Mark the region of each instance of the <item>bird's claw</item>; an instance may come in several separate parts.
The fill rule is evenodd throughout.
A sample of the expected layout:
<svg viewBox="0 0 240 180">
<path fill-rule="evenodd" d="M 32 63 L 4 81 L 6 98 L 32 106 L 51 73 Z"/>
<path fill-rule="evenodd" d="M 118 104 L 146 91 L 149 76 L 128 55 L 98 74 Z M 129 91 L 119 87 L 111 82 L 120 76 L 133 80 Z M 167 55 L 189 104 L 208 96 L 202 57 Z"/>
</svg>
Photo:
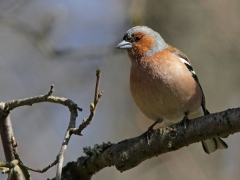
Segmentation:
<svg viewBox="0 0 240 180">
<path fill-rule="evenodd" d="M 153 131 L 155 130 L 153 129 L 155 125 L 162 122 L 162 120 L 158 120 L 154 122 L 148 129 L 146 133 L 147 138 L 147 142 L 149 146 L 150 144 L 150 136 Z"/>
<path fill-rule="evenodd" d="M 186 130 L 188 122 L 190 121 L 187 116 L 186 114 L 180 122 L 181 123 L 183 123 L 184 129 L 185 130 Z"/>
</svg>

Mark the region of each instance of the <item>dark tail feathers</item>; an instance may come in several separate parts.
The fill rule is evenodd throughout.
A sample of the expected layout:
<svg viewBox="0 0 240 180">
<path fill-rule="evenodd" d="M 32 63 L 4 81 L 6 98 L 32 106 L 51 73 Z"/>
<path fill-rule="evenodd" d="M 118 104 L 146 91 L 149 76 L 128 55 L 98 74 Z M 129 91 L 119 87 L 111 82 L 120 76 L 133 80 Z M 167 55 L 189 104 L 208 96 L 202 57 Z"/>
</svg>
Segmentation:
<svg viewBox="0 0 240 180">
<path fill-rule="evenodd" d="M 216 138 L 210 139 L 203 141 L 202 140 L 202 144 L 204 151 L 208 154 L 209 154 L 217 150 L 218 149 L 227 149 L 228 147 L 228 146 L 221 138 L 217 137 Z"/>
</svg>

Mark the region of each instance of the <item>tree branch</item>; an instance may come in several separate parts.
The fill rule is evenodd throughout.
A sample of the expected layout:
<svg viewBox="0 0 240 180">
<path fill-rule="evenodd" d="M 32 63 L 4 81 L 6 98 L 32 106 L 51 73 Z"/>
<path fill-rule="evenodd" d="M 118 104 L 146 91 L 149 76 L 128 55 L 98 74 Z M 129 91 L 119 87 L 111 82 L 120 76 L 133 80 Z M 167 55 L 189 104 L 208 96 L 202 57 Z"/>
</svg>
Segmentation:
<svg viewBox="0 0 240 180">
<path fill-rule="evenodd" d="M 0 132 L 3 148 L 5 156 L 7 162 L 14 162 L 15 156 L 15 151 L 17 151 L 16 145 L 16 141 L 15 140 L 10 117 L 7 103 L 1 102 L 0 105 Z M 23 179 L 23 175 L 22 172 L 18 166 L 13 166 L 13 167 L 9 169 L 8 167 L 3 168 L 3 173 L 8 173 L 8 179 L 11 180 L 21 180 Z"/>
<path fill-rule="evenodd" d="M 82 111 L 82 109 L 77 106 L 74 102 L 66 98 L 53 96 L 53 91 L 54 85 L 51 85 L 50 91 L 44 95 L 37 96 L 18 100 L 13 100 L 9 102 L 0 102 L 0 132 L 4 148 L 4 150 L 7 162 L 9 162 L 15 159 L 19 162 L 17 166 L 9 169 L 8 167 L 1 167 L 3 172 L 8 172 L 10 180 L 15 178 L 16 179 L 22 179 L 22 173 L 24 174 L 25 178 L 29 180 L 31 179 L 30 175 L 27 170 L 31 170 L 37 172 L 43 173 L 53 166 L 57 164 L 57 168 L 56 177 L 57 180 L 61 179 L 61 174 L 63 165 L 64 157 L 68 144 L 72 134 L 81 135 L 81 131 L 87 127 L 91 122 L 94 116 L 98 102 L 104 92 L 98 92 L 100 83 L 101 71 L 97 68 L 96 74 L 97 78 L 96 79 L 96 84 L 94 96 L 94 103 L 90 103 L 90 114 L 87 120 L 85 120 L 81 123 L 77 129 L 76 127 L 76 119 L 78 115 L 78 111 Z M 42 102 L 49 102 L 61 104 L 68 107 L 70 112 L 70 119 L 68 127 L 65 135 L 63 141 L 59 154 L 57 156 L 55 161 L 42 170 L 30 168 L 23 164 L 17 152 L 17 144 L 13 135 L 13 131 L 11 127 L 11 122 L 9 116 L 10 111 L 20 106 L 29 105 L 31 106 L 36 103 L 40 103 Z M 21 169 L 21 173 L 15 173 Z"/>
<path fill-rule="evenodd" d="M 6 103 L 8 107 L 9 108 L 5 109 L 10 111 L 13 110 L 13 109 L 21 106 L 25 106 L 26 105 L 31 106 L 36 103 L 48 102 L 61 104 L 68 107 L 70 109 L 76 108 L 77 110 L 81 111 L 83 110 L 76 105 L 72 100 L 62 97 L 60 97 L 52 96 L 54 85 L 51 85 L 50 91 L 47 94 L 33 97 L 29 98 L 21 99 L 17 100 L 13 100 L 7 103 Z"/>
<path fill-rule="evenodd" d="M 94 98 L 94 103 L 91 103 L 90 106 L 90 114 L 88 118 L 87 119 L 83 119 L 82 123 L 80 124 L 78 128 L 75 128 L 71 129 L 71 133 L 78 135 L 81 135 L 82 130 L 86 128 L 91 122 L 94 116 L 96 111 L 97 105 L 100 99 L 103 94 L 103 91 L 99 92 L 100 79 L 101 75 L 101 72 L 98 68 L 96 71 L 96 82 Z"/>
<path fill-rule="evenodd" d="M 98 101 L 102 95 L 103 92 L 98 93 L 99 87 L 100 82 L 101 72 L 98 68 L 96 71 L 96 82 L 94 100 L 94 104 L 90 106 L 90 114 L 87 120 L 83 120 L 82 124 L 79 125 L 79 128 L 75 128 L 75 123 L 77 115 L 77 113 L 76 108 L 72 108 L 70 109 L 71 115 L 70 122 L 67 131 L 65 135 L 64 142 L 63 140 L 62 146 L 57 158 L 58 160 L 57 171 L 56 176 L 56 180 L 60 180 L 61 178 L 62 171 L 63 165 L 64 155 L 66 151 L 68 143 L 72 134 L 73 133 L 79 135 L 81 135 L 81 131 L 87 127 L 91 122 L 95 113 Z"/>
<path fill-rule="evenodd" d="M 85 148 L 84 151 L 88 156 L 81 157 L 75 162 L 68 163 L 63 170 L 63 177 L 71 175 L 73 179 L 79 179 L 83 180 L 91 178 L 93 174 L 106 167 L 115 165 L 118 170 L 122 172 L 130 169 L 138 165 L 145 160 L 165 153 L 177 150 L 188 145 L 208 139 L 218 136 L 225 137 L 229 135 L 240 131 L 240 108 L 230 109 L 217 113 L 212 114 L 192 120 L 188 123 L 186 131 L 184 128 L 184 124 L 180 123 L 166 127 L 160 128 L 153 131 L 150 135 L 150 145 L 148 145 L 147 138 L 145 133 L 137 137 L 124 140 L 116 144 L 111 144 L 111 143 L 99 145 L 95 145 L 94 148 Z"/>
</svg>

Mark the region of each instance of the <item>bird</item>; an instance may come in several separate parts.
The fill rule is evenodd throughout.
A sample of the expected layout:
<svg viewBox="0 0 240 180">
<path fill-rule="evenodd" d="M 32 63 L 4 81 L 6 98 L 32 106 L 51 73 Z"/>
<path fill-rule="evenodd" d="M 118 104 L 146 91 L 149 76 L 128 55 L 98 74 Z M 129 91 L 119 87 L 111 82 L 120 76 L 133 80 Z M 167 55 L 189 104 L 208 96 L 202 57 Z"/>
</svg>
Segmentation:
<svg viewBox="0 0 240 180">
<path fill-rule="evenodd" d="M 209 114 L 209 112 L 206 108 L 204 94 L 198 78 L 187 56 L 178 49 L 166 43 L 159 33 L 146 26 L 136 26 L 131 28 L 125 33 L 121 42 L 116 47 L 120 49 L 126 49 L 131 62 L 130 79 L 130 88 L 131 94 L 136 104 L 142 113 L 148 118 L 155 121 L 153 125 L 148 128 L 151 129 L 158 123 L 164 122 L 175 123 L 189 120 Z M 219 137 L 213 138 L 202 141 L 202 146 L 205 152 L 209 154 L 219 149 L 224 149 L 228 148 L 227 144 Z M 186 123 L 184 123 L 184 127 L 186 128 Z"/>
</svg>

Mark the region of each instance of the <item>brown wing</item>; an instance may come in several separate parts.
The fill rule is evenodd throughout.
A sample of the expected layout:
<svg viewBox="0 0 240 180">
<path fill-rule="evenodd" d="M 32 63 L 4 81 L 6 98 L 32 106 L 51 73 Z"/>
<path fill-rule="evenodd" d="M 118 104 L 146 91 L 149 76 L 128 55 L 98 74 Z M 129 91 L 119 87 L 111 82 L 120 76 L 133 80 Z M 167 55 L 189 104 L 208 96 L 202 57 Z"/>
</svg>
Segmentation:
<svg viewBox="0 0 240 180">
<path fill-rule="evenodd" d="M 184 62 L 183 60 L 183 62 L 190 72 L 192 76 L 195 80 L 199 86 L 202 92 L 202 101 L 201 105 L 203 109 L 205 115 L 210 114 L 208 110 L 206 108 L 205 102 L 205 98 L 203 90 L 201 86 L 198 78 L 190 63 L 190 61 L 186 55 L 176 48 L 169 45 L 168 46 L 169 51 L 170 51 L 175 54 L 181 58 L 187 62 Z"/>
<path fill-rule="evenodd" d="M 187 56 L 178 49 L 170 45 L 168 45 L 168 47 L 169 51 L 175 54 L 181 58 L 185 59 L 189 64 L 190 62 L 190 61 Z"/>
</svg>

